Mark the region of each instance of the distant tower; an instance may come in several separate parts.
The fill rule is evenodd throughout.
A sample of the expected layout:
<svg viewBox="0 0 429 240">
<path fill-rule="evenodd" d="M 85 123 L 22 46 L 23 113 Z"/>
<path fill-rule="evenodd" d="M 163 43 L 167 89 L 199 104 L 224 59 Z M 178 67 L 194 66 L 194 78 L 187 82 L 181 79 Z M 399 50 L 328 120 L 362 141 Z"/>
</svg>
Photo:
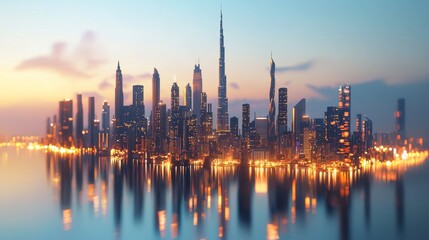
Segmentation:
<svg viewBox="0 0 429 240">
<path fill-rule="evenodd" d="M 340 154 L 342 154 L 344 158 L 348 158 L 350 151 L 350 125 L 351 103 L 351 89 L 350 85 L 342 85 L 344 86 L 340 86 L 339 91 L 339 107 L 338 105 L 340 112 L 340 127 L 341 137 L 339 141 L 339 148 Z"/>
<path fill-rule="evenodd" d="M 157 69 L 155 67 L 154 70 L 152 81 L 152 117 L 151 121 L 152 131 L 152 135 L 154 135 L 154 134 L 155 128 L 154 130 L 155 122 L 156 108 L 157 108 L 160 101 L 160 77 Z"/>
<path fill-rule="evenodd" d="M 197 121 L 200 122 L 201 110 L 201 103 L 202 83 L 202 72 L 200 66 L 200 64 L 196 65 L 195 66 L 193 76 L 193 111 L 196 115 L 197 117 Z"/>
<path fill-rule="evenodd" d="M 175 82 L 174 82 L 171 89 L 171 128 L 176 131 L 177 131 L 180 119 L 179 100 L 179 87 L 177 83 Z"/>
<path fill-rule="evenodd" d="M 268 123 L 268 138 L 270 142 L 270 146 L 272 146 L 275 144 L 271 144 L 276 141 L 275 140 L 275 134 L 276 136 L 275 129 L 276 131 L 275 122 L 275 116 L 276 112 L 275 105 L 275 63 L 271 56 L 270 63 L 270 84 L 269 99 L 270 105 L 269 103 Z"/>
<path fill-rule="evenodd" d="M 124 130 L 123 123 L 123 118 L 122 120 L 123 112 L 124 101 L 123 90 L 123 84 L 122 75 L 119 63 L 119 60 L 118 63 L 116 73 L 115 97 L 115 129 L 114 127 L 115 135 L 115 143 L 118 147 L 122 147 L 121 145 L 121 141 L 120 140 L 123 135 Z"/>
<path fill-rule="evenodd" d="M 82 147 L 83 145 L 83 134 L 82 136 L 83 128 L 83 111 L 82 94 L 77 94 L 77 104 L 76 123 L 76 131 L 75 135 L 76 137 L 75 141 L 76 143 L 76 147 Z"/>
<path fill-rule="evenodd" d="M 88 100 L 88 125 L 89 143 L 89 147 L 94 147 L 97 145 L 95 144 L 98 136 L 96 136 L 96 131 L 94 126 L 95 116 L 95 98 L 93 97 L 89 97 Z"/>
<path fill-rule="evenodd" d="M 245 138 L 249 137 L 250 131 L 250 105 L 246 103 L 242 105 L 242 137 Z"/>
<path fill-rule="evenodd" d="M 224 45 L 223 24 L 223 19 L 222 12 L 221 10 L 220 29 L 220 46 L 219 69 L 219 77 L 218 96 L 217 119 L 217 131 L 224 131 L 229 130 L 228 122 L 229 120 L 228 106 L 227 89 L 227 78 L 225 74 L 225 49 Z"/>
<path fill-rule="evenodd" d="M 71 147 L 73 144 L 73 104 L 72 100 L 68 99 L 59 102 L 59 141 L 61 145 L 67 147 Z"/>
<path fill-rule="evenodd" d="M 238 136 L 239 129 L 238 128 L 238 118 L 236 117 L 231 117 L 230 120 L 230 129 L 232 136 L 237 138 Z"/>
<path fill-rule="evenodd" d="M 99 138 L 100 140 L 100 149 L 108 149 L 110 146 L 110 106 L 107 102 L 106 99 L 103 103 L 102 108 L 102 119 L 101 117 L 102 123 L 102 130 Z"/>
<path fill-rule="evenodd" d="M 341 137 L 340 126 L 340 109 L 337 107 L 328 107 L 326 112 L 325 113 L 326 136 L 326 140 L 328 144 L 329 148 L 329 153 L 333 154 L 335 157 L 333 158 L 337 158 L 339 151 L 339 142 Z"/>
<path fill-rule="evenodd" d="M 395 113 L 395 120 L 396 136 L 396 140 L 399 142 L 404 141 L 406 137 L 405 118 L 405 99 L 403 98 L 399 98 L 397 104 L 397 109 Z"/>
<path fill-rule="evenodd" d="M 302 145 L 303 139 L 303 135 L 301 123 L 302 122 L 302 118 L 306 113 L 306 99 L 304 98 L 298 102 L 292 110 L 292 131 L 294 135 L 296 140 L 298 140 Z"/>
<path fill-rule="evenodd" d="M 288 113 L 287 109 L 288 105 L 288 101 L 287 88 L 279 88 L 279 101 L 278 106 L 279 104 L 279 110 L 277 120 L 278 137 L 279 136 L 285 135 L 287 131 L 288 117 L 287 115 Z"/>
<path fill-rule="evenodd" d="M 187 110 L 191 110 L 192 108 L 192 90 L 190 84 L 188 83 L 185 88 L 184 101 L 184 105 L 186 106 Z"/>
</svg>

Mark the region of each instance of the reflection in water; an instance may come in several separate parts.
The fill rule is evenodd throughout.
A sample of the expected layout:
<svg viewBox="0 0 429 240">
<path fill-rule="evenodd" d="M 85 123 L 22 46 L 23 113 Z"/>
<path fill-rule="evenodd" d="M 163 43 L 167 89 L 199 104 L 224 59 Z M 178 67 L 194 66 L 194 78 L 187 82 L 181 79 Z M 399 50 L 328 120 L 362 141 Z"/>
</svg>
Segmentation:
<svg viewBox="0 0 429 240">
<path fill-rule="evenodd" d="M 185 220 L 194 227 L 196 238 L 213 238 L 211 229 L 216 227 L 216 237 L 227 238 L 233 210 L 236 214 L 240 228 L 250 232 L 255 227 L 253 219 L 260 217 L 252 215 L 252 207 L 258 212 L 267 209 L 269 218 L 265 224 L 266 238 L 271 239 L 287 236 L 289 225 L 296 224 L 305 225 L 312 216 L 318 213 L 317 209 L 324 208 L 328 217 L 335 216 L 338 220 L 339 231 L 338 235 L 340 239 L 350 239 L 350 217 L 351 195 L 358 193 L 363 195 L 364 204 L 364 219 L 369 229 L 371 218 L 371 180 L 376 179 L 394 183 L 395 191 L 396 220 L 398 232 L 404 229 L 404 185 L 402 181 L 402 171 L 392 167 L 374 168 L 363 168 L 357 171 L 341 172 L 320 172 L 310 168 L 302 169 L 294 167 L 272 168 L 256 168 L 244 166 L 236 167 L 211 167 L 205 168 L 197 166 L 175 167 L 147 164 L 140 161 L 112 161 L 108 158 L 91 155 L 65 155 L 47 152 L 46 157 L 46 175 L 54 188 L 58 190 L 64 230 L 70 230 L 72 226 L 73 212 L 79 209 L 72 209 L 72 189 L 74 188 L 78 208 L 82 205 L 82 199 L 87 199 L 95 216 L 107 216 L 109 200 L 109 178 L 113 179 L 113 197 L 114 237 L 121 239 L 123 212 L 126 207 L 133 207 L 133 218 L 136 223 L 145 224 L 144 217 L 153 214 L 155 234 L 159 237 L 177 238 L 181 236 Z M 124 186 L 131 193 L 133 204 L 124 206 Z M 256 196 L 266 197 L 268 206 L 254 206 L 254 200 Z M 153 208 L 145 210 L 144 205 L 152 197 Z M 232 185 L 237 186 L 237 194 L 231 194 Z M 233 200 L 237 209 L 230 209 Z M 75 177 L 75 186 L 71 183 Z"/>
</svg>

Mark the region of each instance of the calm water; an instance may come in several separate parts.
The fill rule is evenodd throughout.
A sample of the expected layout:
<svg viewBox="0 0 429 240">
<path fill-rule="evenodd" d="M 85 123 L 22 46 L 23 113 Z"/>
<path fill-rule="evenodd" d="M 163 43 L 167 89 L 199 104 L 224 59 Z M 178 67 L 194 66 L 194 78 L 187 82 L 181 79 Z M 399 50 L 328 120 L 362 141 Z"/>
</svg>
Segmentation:
<svg viewBox="0 0 429 240">
<path fill-rule="evenodd" d="M 64 156 L 10 147 L 0 147 L 0 239 L 156 239 L 160 238 L 195 239 L 215 239 L 221 237 L 228 239 L 264 239 L 271 237 L 302 239 L 428 239 L 429 233 L 429 163 L 425 162 L 422 166 L 410 168 L 406 171 L 380 169 L 371 174 L 362 172 L 350 173 L 317 173 L 313 171 L 283 168 L 274 169 L 236 168 L 216 168 L 147 166 L 143 164 L 113 163 L 109 159 L 86 156 Z"/>
</svg>

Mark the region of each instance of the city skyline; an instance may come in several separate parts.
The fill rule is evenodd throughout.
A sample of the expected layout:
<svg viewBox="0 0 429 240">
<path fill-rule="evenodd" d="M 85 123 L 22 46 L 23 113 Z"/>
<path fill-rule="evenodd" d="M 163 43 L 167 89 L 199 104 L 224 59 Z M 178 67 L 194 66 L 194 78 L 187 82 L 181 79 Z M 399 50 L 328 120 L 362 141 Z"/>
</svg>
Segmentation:
<svg viewBox="0 0 429 240">
<path fill-rule="evenodd" d="M 257 39 L 265 44 L 260 47 L 253 48 L 251 57 L 264 63 L 256 65 L 246 74 L 253 74 L 257 77 L 248 78 L 252 84 L 261 89 L 261 94 L 251 94 L 252 88 L 247 85 L 245 74 L 238 78 L 237 75 L 243 72 L 242 68 L 237 67 L 237 63 L 242 61 L 247 62 L 247 59 L 236 55 L 237 51 L 241 47 L 236 43 L 237 37 L 247 36 L 245 30 L 253 27 L 254 30 L 259 31 L 264 27 L 260 25 L 252 26 L 251 23 L 242 25 L 244 33 L 238 32 L 236 27 L 238 14 L 234 10 L 225 3 L 223 9 L 226 23 L 225 32 L 227 39 L 224 46 L 228 49 L 226 75 L 228 75 L 228 98 L 231 98 L 230 103 L 230 117 L 236 116 L 240 117 L 241 104 L 249 102 L 251 106 L 251 117 L 255 111 L 258 116 L 266 116 L 268 101 L 262 92 L 268 92 L 269 86 L 266 82 L 269 77 L 268 67 L 266 63 L 269 56 L 269 52 L 272 51 L 278 66 L 276 77 L 278 81 L 276 90 L 282 87 L 287 87 L 290 106 L 293 106 L 301 98 L 307 98 L 307 104 L 308 114 L 312 117 L 322 117 L 324 109 L 328 106 L 335 105 L 335 95 L 327 94 L 326 92 L 334 91 L 340 84 L 349 83 L 353 86 L 354 92 L 352 101 L 354 104 L 351 115 L 353 118 L 357 112 L 368 115 L 375 123 L 382 122 L 387 124 L 382 126 L 376 125 L 375 127 L 376 131 L 387 132 L 394 130 L 394 121 L 392 117 L 395 110 L 395 105 L 396 99 L 401 98 L 407 99 L 407 119 L 406 123 L 412 126 L 407 126 L 407 132 L 412 135 L 419 131 L 414 130 L 424 128 L 423 133 L 426 139 L 428 138 L 428 132 L 423 124 L 417 124 L 420 111 L 413 110 L 414 106 L 420 104 L 424 104 L 426 96 L 419 94 L 412 96 L 415 91 L 422 92 L 424 89 L 428 89 L 428 85 L 427 81 L 417 81 L 410 83 L 402 82 L 404 81 L 410 81 L 405 77 L 395 83 L 398 85 L 392 85 L 392 78 L 387 76 L 381 79 L 380 74 L 364 80 L 352 77 L 347 77 L 347 74 L 342 73 L 341 63 L 337 65 L 341 71 L 335 75 L 339 78 L 351 79 L 349 80 L 338 81 L 334 83 L 322 80 L 328 75 L 321 75 L 317 78 L 311 77 L 305 83 L 303 91 L 296 83 L 304 76 L 305 78 L 312 75 L 317 68 L 323 65 L 321 59 L 306 65 L 307 66 L 289 67 L 299 63 L 299 58 L 304 59 L 309 51 L 303 44 L 296 49 L 306 50 L 300 54 L 293 51 L 289 51 L 287 44 L 281 45 L 272 44 L 272 47 L 263 46 L 270 42 L 262 35 L 258 35 Z M 112 87 L 114 84 L 114 77 L 108 77 L 104 81 L 96 80 L 84 81 L 89 77 L 73 75 L 78 79 L 82 79 L 82 81 L 73 79 L 68 75 L 66 76 L 61 72 L 48 73 L 59 69 L 52 65 L 40 65 L 40 61 L 35 65 L 37 58 L 32 59 L 30 54 L 25 62 L 19 66 L 12 67 L 13 74 L 10 76 L 15 76 L 20 75 L 18 79 L 26 75 L 43 78 L 47 76 L 51 79 L 60 79 L 49 86 L 46 85 L 52 81 L 44 80 L 39 81 L 39 85 L 44 86 L 42 101 L 32 101 L 32 103 L 19 107 L 20 101 L 30 98 L 38 98 L 36 93 L 29 94 L 13 101 L 14 97 L 10 96 L 8 92 L 14 92 L 14 82 L 2 81 L 2 85 L 6 87 L 11 86 L 12 91 L 9 91 L 2 96 L 2 101 L 1 111 L 14 113 L 15 109 L 21 110 L 21 113 L 14 115 L 22 116 L 20 122 L 24 123 L 27 119 L 26 114 L 32 113 L 33 109 L 40 111 L 42 108 L 44 115 L 39 117 L 45 122 L 45 116 L 58 112 L 55 109 L 55 102 L 67 97 L 73 99 L 80 91 L 85 99 L 90 96 L 96 96 L 96 102 L 95 106 L 97 118 L 100 120 L 101 104 L 105 98 L 110 104 L 113 103 L 112 98 Z M 161 100 L 168 103 L 169 95 L 169 88 L 173 81 L 174 76 L 179 76 L 178 81 L 179 87 L 184 88 L 184 85 L 192 82 L 192 66 L 196 61 L 189 60 L 190 64 L 186 63 L 186 68 L 172 66 L 167 69 L 164 64 L 163 69 L 157 66 L 162 63 L 153 63 L 144 67 L 145 71 L 140 78 L 135 76 L 140 73 L 133 70 L 136 64 L 129 64 L 129 58 L 124 58 L 118 57 L 121 62 L 126 62 L 121 66 L 124 73 L 125 106 L 130 102 L 132 89 L 131 85 L 136 84 L 144 85 L 146 89 L 151 89 L 150 82 L 146 75 L 153 66 L 159 68 L 161 77 Z M 197 56 L 188 56 L 187 59 L 200 59 L 202 69 L 204 69 L 204 82 L 202 91 L 207 92 L 208 102 L 217 107 L 216 99 L 217 95 L 215 89 L 217 84 L 216 75 L 217 63 L 213 64 L 219 56 L 216 49 L 217 43 L 204 47 L 215 55 L 209 58 L 202 56 L 204 51 L 194 54 Z M 367 89 L 372 90 L 381 86 L 386 86 L 387 90 L 379 105 L 382 105 L 385 110 L 378 113 L 374 109 L 373 103 L 367 99 L 357 98 L 365 94 Z M 6 124 L 6 128 L 1 130 L 7 135 L 22 134 L 43 133 L 43 124 L 37 125 L 35 119 L 32 127 L 40 130 L 32 130 L 16 127 L 9 128 L 10 120 L 4 120 Z M 200 24 L 208 25 L 203 29 L 199 29 L 202 34 L 209 29 L 211 33 L 210 38 L 218 31 L 218 27 L 207 27 L 219 22 L 219 11 L 211 11 L 210 16 L 217 15 L 217 19 L 203 19 Z M 100 35 L 97 30 L 85 33 L 82 39 L 80 48 L 87 47 L 86 43 L 92 44 L 99 48 L 99 45 L 93 43 Z M 50 87 L 58 87 L 59 82 L 66 83 L 68 94 L 53 97 L 52 94 L 57 94 L 63 91 L 50 91 Z M 97 63 L 97 59 L 100 55 L 87 56 L 84 60 L 85 64 Z M 60 44 L 55 46 L 55 51 L 62 56 L 63 51 L 66 46 Z M 145 99 L 145 105 L 152 105 L 150 100 L 151 96 L 150 92 L 146 90 Z M 172 59 L 164 58 L 160 57 L 158 61 L 170 64 L 177 63 Z M 277 40 L 285 40 L 296 41 L 296 37 L 292 34 L 286 38 L 281 37 Z M 363 65 L 357 64 L 351 64 L 351 69 L 361 69 Z M 419 72 L 423 77 L 413 77 L 413 79 L 424 79 L 425 71 L 416 71 L 415 73 Z M 188 74 L 174 74 L 171 77 L 171 71 L 183 71 Z M 417 31 L 414 36 L 425 37 L 424 32 Z M 422 86 L 424 87 L 416 91 L 416 87 L 406 90 L 412 85 Z M 344 54 L 340 52 L 332 53 L 331 57 L 335 56 L 339 57 Z M 244 7 L 250 11 L 256 7 L 251 4 Z M 110 59 L 104 61 L 103 68 L 106 68 L 108 62 L 117 60 Z M 271 21 L 277 17 L 275 10 L 270 18 Z M 402 56 L 406 56 L 413 52 L 411 46 L 408 52 Z M 192 44 L 197 47 L 200 45 L 198 40 Z M 50 57 L 43 59 L 54 60 L 55 54 Z M 317 49 L 324 49 L 323 44 L 319 44 Z M 369 101 L 372 104 L 363 104 L 359 102 Z M 354 61 L 358 61 L 359 58 L 349 57 Z M 263 58 L 259 57 L 261 52 L 265 52 Z M 276 29 L 272 29 L 268 32 L 276 33 Z M 94 85 L 87 91 L 87 85 Z M 48 46 L 50 42 L 45 42 L 44 47 Z M 148 51 L 148 54 L 152 54 L 157 51 Z M 401 94 L 395 93 L 399 90 L 403 90 Z M 30 108 L 23 112 L 24 106 Z M 84 103 L 84 112 L 88 112 Z M 370 79 L 379 79 L 378 81 L 370 81 Z M 95 78 L 99 78 L 98 74 L 94 74 Z M 160 31 L 166 31 L 166 29 L 160 28 Z M 178 41 L 184 41 L 178 36 Z M 218 36 L 208 42 L 213 42 Z M 407 65 L 402 63 L 402 69 Z M 142 49 L 147 47 L 140 47 L 138 51 Z M 98 88 L 105 85 L 104 89 Z M 167 42 L 162 46 L 168 46 Z M 94 50 L 90 46 L 88 50 Z M 410 71 L 410 67 L 404 73 Z M 112 75 L 111 69 L 108 75 Z M 151 113 L 146 111 L 147 116 Z M 155 8 L 158 6 L 147 6 L 151 7 Z M 409 65 L 411 62 L 404 62 Z M 262 12 L 267 8 L 262 8 Z M 386 13 L 388 19 L 390 15 Z M 99 74 L 101 78 L 104 74 Z M 405 32 L 404 28 L 400 28 Z M 192 34 L 193 37 L 198 36 Z M 77 59 L 76 62 L 81 63 Z M 393 70 L 389 68 L 389 72 Z M 251 80 L 256 78 L 259 80 Z M 391 107 L 391 111 L 387 110 Z M 26 91 L 24 87 L 22 90 Z M 386 121 L 379 121 L 383 119 Z M 320 82 L 324 83 L 319 85 Z"/>
</svg>

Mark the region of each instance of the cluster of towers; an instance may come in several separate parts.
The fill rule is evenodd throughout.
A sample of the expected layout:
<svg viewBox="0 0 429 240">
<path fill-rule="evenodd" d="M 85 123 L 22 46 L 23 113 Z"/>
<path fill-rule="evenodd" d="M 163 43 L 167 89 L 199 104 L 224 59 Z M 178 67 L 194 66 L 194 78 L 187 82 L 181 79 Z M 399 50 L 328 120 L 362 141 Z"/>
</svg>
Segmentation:
<svg viewBox="0 0 429 240">
<path fill-rule="evenodd" d="M 270 63 L 270 82 L 268 112 L 266 116 L 255 116 L 251 120 L 251 107 L 249 103 L 242 104 L 242 116 L 241 133 L 239 129 L 239 120 L 236 116 L 229 118 L 227 91 L 227 78 L 225 72 L 225 53 L 222 12 L 221 11 L 220 28 L 220 45 L 218 99 L 215 130 L 213 118 L 212 104 L 208 102 L 207 93 L 203 91 L 202 70 L 199 63 L 194 66 L 192 87 L 188 82 L 183 92 L 183 105 L 180 105 L 180 89 L 175 81 L 171 87 L 170 109 L 160 98 L 160 74 L 155 67 L 152 78 L 152 106 L 150 116 L 145 116 L 144 85 L 134 85 L 132 91 L 132 105 L 124 106 L 123 81 L 121 68 L 118 61 L 116 73 L 115 96 L 115 110 L 112 122 L 110 122 L 110 106 L 105 100 L 102 107 L 101 122 L 96 118 L 94 97 L 88 97 L 88 121 L 87 128 L 83 127 L 83 109 L 82 94 L 77 94 L 77 111 L 75 121 L 75 131 L 73 131 L 73 100 L 67 99 L 60 102 L 58 120 L 55 115 L 52 121 L 48 119 L 46 142 L 57 143 L 67 147 L 71 146 L 93 148 L 100 152 L 108 152 L 112 148 L 126 152 L 130 155 L 142 155 L 146 158 L 165 158 L 169 156 L 172 160 L 214 158 L 230 158 L 246 160 L 272 160 L 281 159 L 318 161 L 331 160 L 357 160 L 361 157 L 369 157 L 375 141 L 373 131 L 372 121 L 364 115 L 356 114 L 356 131 L 351 131 L 351 85 L 340 86 L 338 93 L 338 106 L 328 106 L 323 118 L 310 118 L 306 113 L 306 98 L 301 99 L 292 109 L 291 128 L 288 127 L 288 89 L 283 87 L 278 88 L 278 112 L 276 116 L 276 107 L 275 62 L 271 56 Z M 395 112 L 396 126 L 395 138 L 399 141 L 405 139 L 405 100 L 401 98 L 398 102 L 398 111 Z"/>
</svg>

